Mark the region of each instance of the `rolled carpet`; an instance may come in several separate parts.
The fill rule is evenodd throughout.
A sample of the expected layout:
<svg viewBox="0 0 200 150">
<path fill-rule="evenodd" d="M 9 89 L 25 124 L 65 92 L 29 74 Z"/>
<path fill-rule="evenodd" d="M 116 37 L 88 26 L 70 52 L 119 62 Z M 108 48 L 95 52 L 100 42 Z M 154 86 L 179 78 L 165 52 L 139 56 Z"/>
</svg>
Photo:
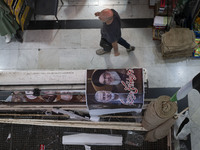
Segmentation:
<svg viewBox="0 0 200 150">
<path fill-rule="evenodd" d="M 142 119 L 142 124 L 145 129 L 149 131 L 157 127 L 166 121 L 174 116 L 177 110 L 177 103 L 175 102 L 170 101 L 170 97 L 168 96 L 160 96 L 154 101 L 150 102 L 150 103 L 147 108 L 147 109 L 144 114 L 143 121 Z"/>
<path fill-rule="evenodd" d="M 145 137 L 145 141 L 152 142 L 156 142 L 158 140 L 163 138 L 169 134 L 170 129 L 173 125 L 174 124 L 176 119 L 173 117 L 170 119 L 169 119 L 165 122 L 156 128 L 148 132 Z"/>
</svg>

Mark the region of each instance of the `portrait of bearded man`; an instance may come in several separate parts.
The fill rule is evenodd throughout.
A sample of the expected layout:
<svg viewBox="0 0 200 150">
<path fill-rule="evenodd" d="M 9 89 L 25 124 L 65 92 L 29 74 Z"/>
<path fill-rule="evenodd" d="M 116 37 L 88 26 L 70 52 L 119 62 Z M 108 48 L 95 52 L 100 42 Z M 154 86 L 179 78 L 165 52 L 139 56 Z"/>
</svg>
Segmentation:
<svg viewBox="0 0 200 150">
<path fill-rule="evenodd" d="M 96 101 L 102 103 L 109 103 L 121 105 L 121 104 L 126 105 L 132 105 L 139 104 L 143 104 L 143 98 L 142 94 L 132 95 L 129 93 L 113 93 L 109 91 L 97 91 L 94 96 Z M 129 101 L 131 100 L 127 97 L 131 97 L 129 96 L 134 96 L 131 98 L 135 97 L 135 100 Z"/>
<path fill-rule="evenodd" d="M 103 90 L 107 91 L 111 91 L 115 93 L 126 93 L 131 92 L 126 90 L 125 91 L 125 87 L 122 83 L 122 82 L 126 84 L 129 79 L 129 75 L 127 75 L 127 70 L 125 69 L 113 69 L 109 70 L 96 70 L 92 73 L 91 80 L 92 85 L 96 92 L 97 91 Z M 140 80 L 139 81 L 135 80 L 134 82 L 135 86 L 139 88 L 138 90 L 141 91 L 143 91 L 143 87 Z M 140 68 L 140 70 L 135 72 L 135 74 L 137 78 L 141 79 L 142 75 L 142 71 Z"/>
</svg>

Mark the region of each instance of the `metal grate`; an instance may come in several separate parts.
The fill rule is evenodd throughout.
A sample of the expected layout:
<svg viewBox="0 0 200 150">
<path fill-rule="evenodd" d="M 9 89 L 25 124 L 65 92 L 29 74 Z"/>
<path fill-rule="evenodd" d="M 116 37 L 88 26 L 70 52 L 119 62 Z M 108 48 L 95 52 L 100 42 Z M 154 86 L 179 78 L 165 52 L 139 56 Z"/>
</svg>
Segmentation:
<svg viewBox="0 0 200 150">
<path fill-rule="evenodd" d="M 39 150 L 40 148 L 40 144 L 44 144 L 45 146 L 45 150 L 84 150 L 84 146 L 74 146 L 70 145 L 66 146 L 62 145 L 62 136 L 65 135 L 70 132 L 89 133 L 93 133 L 114 134 L 120 134 L 124 137 L 126 137 L 126 135 L 127 131 L 111 130 L 94 129 L 72 128 L 49 127 L 38 126 L 22 125 L 0 124 L 0 149 L 3 150 Z M 144 142 L 142 147 L 136 147 L 128 145 L 123 144 L 123 146 L 92 146 L 92 150 L 132 150 L 134 147 L 134 150 L 167 150 L 167 138 L 163 138 L 165 139 L 159 140 L 160 141 L 154 143 Z M 10 133 L 12 138 L 8 139 L 7 138 Z M 143 134 L 145 133 L 141 133 L 139 134 Z"/>
</svg>

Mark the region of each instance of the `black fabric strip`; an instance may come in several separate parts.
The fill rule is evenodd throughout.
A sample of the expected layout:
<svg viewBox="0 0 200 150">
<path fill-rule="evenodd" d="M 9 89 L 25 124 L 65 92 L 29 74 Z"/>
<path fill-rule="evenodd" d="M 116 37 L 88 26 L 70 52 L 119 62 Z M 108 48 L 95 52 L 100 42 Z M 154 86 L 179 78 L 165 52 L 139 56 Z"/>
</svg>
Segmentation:
<svg viewBox="0 0 200 150">
<path fill-rule="evenodd" d="M 27 29 L 28 30 L 33 30 L 58 29 L 85 29 L 100 28 L 102 24 L 102 22 L 98 20 L 59 20 L 57 23 L 56 20 L 43 20 L 41 21 L 30 21 L 28 26 Z M 145 28 L 152 27 L 153 23 L 153 18 L 146 18 L 142 19 L 123 19 L 121 20 L 122 28 Z"/>
<path fill-rule="evenodd" d="M 200 94 L 200 73 L 199 73 L 193 78 L 192 83 L 192 85 L 194 89 L 196 89 Z"/>
</svg>

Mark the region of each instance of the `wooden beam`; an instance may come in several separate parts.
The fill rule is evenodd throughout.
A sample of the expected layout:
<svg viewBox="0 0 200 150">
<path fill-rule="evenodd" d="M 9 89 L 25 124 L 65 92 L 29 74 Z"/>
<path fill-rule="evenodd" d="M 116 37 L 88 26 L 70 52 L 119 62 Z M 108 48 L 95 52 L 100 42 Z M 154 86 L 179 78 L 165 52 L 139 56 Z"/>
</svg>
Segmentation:
<svg viewBox="0 0 200 150">
<path fill-rule="evenodd" d="M 105 129 L 123 130 L 128 130 L 143 131 L 147 131 L 142 127 L 141 123 L 137 123 L 121 122 L 99 122 L 81 121 L 72 121 L 54 120 L 48 120 L 30 119 L 0 119 L 0 123 L 17 124 L 29 125 L 46 126 L 63 127 L 71 127 L 84 128 L 88 128 Z"/>
<path fill-rule="evenodd" d="M 26 117 L 67 117 L 68 119 L 69 115 L 53 115 L 39 114 L 18 114 L 12 113 L 10 114 L 6 113 L 2 113 L 4 114 L 0 114 L 0 116 L 5 116 L 3 117 L 7 116 L 11 116 Z M 113 118 L 128 119 L 132 119 L 143 118 L 143 116 L 100 116 L 100 118 Z"/>
<path fill-rule="evenodd" d="M 29 105 L 31 104 L 25 105 L 16 105 L 12 104 L 8 105 L 3 104 L 1 105 L 0 106 L 0 111 L 25 111 L 32 110 L 36 111 L 37 110 L 41 111 L 45 110 L 46 111 L 50 111 L 54 108 L 60 108 L 65 110 L 80 111 L 84 112 L 88 112 L 87 107 L 86 105 L 67 105 L 63 104 L 61 105 L 62 104 L 48 105 Z"/>
<path fill-rule="evenodd" d="M 132 119 L 143 118 L 143 116 L 118 116 L 112 115 L 114 116 L 109 116 L 105 115 L 107 116 L 99 116 L 102 118 L 114 118 L 127 119 Z"/>
<path fill-rule="evenodd" d="M 86 110 L 87 106 L 85 105 L 78 105 L 62 104 L 51 104 L 53 105 L 44 104 L 44 103 L 40 105 L 39 103 L 39 105 L 37 104 L 34 105 L 34 104 L 27 103 L 27 105 L 22 105 L 18 104 L 20 105 L 16 104 L 17 105 L 13 104 L 9 104 L 9 101 L 8 104 L 2 104 L 0 105 L 0 109 L 3 108 L 23 108 L 21 109 L 26 108 L 42 108 L 40 109 L 45 108 L 85 108 Z"/>
<path fill-rule="evenodd" d="M 39 114 L 7 114 L 3 113 L 5 114 L 0 114 L 0 116 L 5 116 L 3 117 L 7 116 L 11 116 L 16 117 L 16 116 L 21 117 L 64 117 L 69 118 L 69 115 L 53 115 Z"/>
</svg>

